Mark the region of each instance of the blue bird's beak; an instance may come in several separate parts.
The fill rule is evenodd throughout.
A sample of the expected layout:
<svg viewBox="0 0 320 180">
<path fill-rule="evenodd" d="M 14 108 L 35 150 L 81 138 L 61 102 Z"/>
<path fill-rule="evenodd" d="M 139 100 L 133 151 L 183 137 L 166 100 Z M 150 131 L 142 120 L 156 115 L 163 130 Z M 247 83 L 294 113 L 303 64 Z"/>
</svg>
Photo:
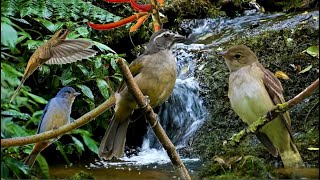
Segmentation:
<svg viewBox="0 0 320 180">
<path fill-rule="evenodd" d="M 81 94 L 82 93 L 76 92 L 75 91 L 74 96 L 77 96 Z"/>
</svg>

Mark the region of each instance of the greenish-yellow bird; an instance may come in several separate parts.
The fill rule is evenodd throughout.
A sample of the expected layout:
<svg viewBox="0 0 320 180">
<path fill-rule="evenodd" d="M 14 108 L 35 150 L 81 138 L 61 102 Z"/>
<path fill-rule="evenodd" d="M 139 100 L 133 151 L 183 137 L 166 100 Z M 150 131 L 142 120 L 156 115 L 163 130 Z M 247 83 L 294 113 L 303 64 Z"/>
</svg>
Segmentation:
<svg viewBox="0 0 320 180">
<path fill-rule="evenodd" d="M 231 107 L 242 120 L 249 125 L 268 112 L 277 104 L 285 102 L 283 95 L 283 89 L 280 82 L 273 73 L 263 67 L 259 62 L 254 52 L 245 45 L 238 45 L 232 47 L 226 51 L 218 54 L 223 56 L 230 71 L 228 96 L 230 100 Z M 257 137 L 260 141 L 274 157 L 280 156 L 285 167 L 302 166 L 303 162 L 298 150 L 293 140 L 291 133 L 291 120 L 288 112 L 285 112 L 272 121 L 263 126 L 256 134 Z"/>
</svg>

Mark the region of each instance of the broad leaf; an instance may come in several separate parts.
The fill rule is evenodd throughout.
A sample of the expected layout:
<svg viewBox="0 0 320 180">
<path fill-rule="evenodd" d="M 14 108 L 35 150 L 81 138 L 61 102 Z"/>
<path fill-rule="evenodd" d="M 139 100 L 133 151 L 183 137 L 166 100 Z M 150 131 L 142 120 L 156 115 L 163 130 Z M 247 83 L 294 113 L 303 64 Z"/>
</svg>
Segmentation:
<svg viewBox="0 0 320 180">
<path fill-rule="evenodd" d="M 78 88 L 80 88 L 84 95 L 88 97 L 93 100 L 94 98 L 93 94 L 91 90 L 88 86 L 84 85 L 77 85 Z"/>
<path fill-rule="evenodd" d="M 10 25 L 5 23 L 1 23 L 1 44 L 5 45 L 3 46 L 8 46 L 10 48 L 14 48 L 18 40 L 18 35 L 16 30 Z"/>
<path fill-rule="evenodd" d="M 102 95 L 105 99 L 109 98 L 109 93 L 108 89 L 109 87 L 106 81 L 102 79 L 97 79 L 97 81 L 96 79 L 97 85 Z"/>
</svg>

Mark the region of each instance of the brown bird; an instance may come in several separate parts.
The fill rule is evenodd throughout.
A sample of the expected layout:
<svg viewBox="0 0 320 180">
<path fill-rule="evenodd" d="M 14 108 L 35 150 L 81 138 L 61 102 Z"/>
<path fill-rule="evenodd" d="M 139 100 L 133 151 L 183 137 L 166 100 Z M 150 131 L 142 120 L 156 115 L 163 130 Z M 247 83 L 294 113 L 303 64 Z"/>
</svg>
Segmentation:
<svg viewBox="0 0 320 180">
<path fill-rule="evenodd" d="M 273 73 L 263 67 L 259 62 L 254 52 L 244 45 L 239 45 L 232 47 L 226 51 L 218 54 L 223 56 L 228 67 L 231 73 L 229 79 L 229 90 L 228 94 L 231 104 L 232 109 L 236 112 L 241 119 L 249 125 L 268 112 L 277 104 L 284 103 L 283 90 L 281 83 L 275 76 Z M 303 162 L 298 150 L 293 140 L 291 133 L 291 121 L 288 111 L 277 117 L 277 118 L 263 126 L 256 134 L 257 137 L 273 156 L 276 157 L 280 154 L 283 163 L 285 167 L 296 166 L 302 166 Z"/>
<path fill-rule="evenodd" d="M 173 90 L 176 79 L 176 65 L 175 58 L 169 49 L 175 42 L 184 40 L 185 37 L 165 29 L 161 29 L 153 34 L 144 53 L 132 62 L 129 67 L 135 81 L 144 95 L 149 97 L 151 107 L 154 107 L 160 105 L 168 99 Z M 99 155 L 101 158 L 110 159 L 113 157 L 119 158 L 123 156 L 127 130 L 129 122 L 129 118 L 133 111 L 138 108 L 134 98 L 129 92 L 127 87 L 123 84 L 118 90 L 116 96 L 115 114 L 101 142 L 99 149 Z"/>
<path fill-rule="evenodd" d="M 54 34 L 51 39 L 50 39 L 38 48 L 32 55 L 29 60 L 23 76 L 19 85 L 15 91 L 10 101 L 11 102 L 16 96 L 25 81 L 38 67 L 44 63 L 49 64 L 65 64 L 75 62 L 79 60 L 94 56 L 97 52 L 91 49 L 87 49 L 93 44 L 86 40 L 74 39 L 66 40 L 67 35 L 71 31 L 67 30 L 61 29 Z"/>
</svg>

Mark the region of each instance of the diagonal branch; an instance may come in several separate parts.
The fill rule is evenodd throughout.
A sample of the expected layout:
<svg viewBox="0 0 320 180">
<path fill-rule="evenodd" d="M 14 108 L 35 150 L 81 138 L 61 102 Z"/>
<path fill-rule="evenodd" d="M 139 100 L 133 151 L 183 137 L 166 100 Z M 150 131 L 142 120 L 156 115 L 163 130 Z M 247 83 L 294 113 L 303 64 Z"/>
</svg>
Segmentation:
<svg viewBox="0 0 320 180">
<path fill-rule="evenodd" d="M 255 134 L 260 128 L 280 115 L 299 103 L 303 100 L 311 95 L 315 90 L 319 88 L 319 77 L 318 79 L 296 96 L 287 102 L 282 104 L 278 104 L 264 116 L 259 118 L 258 120 L 253 123 L 246 129 L 242 130 L 238 133 L 233 135 L 228 141 L 229 141 L 231 145 L 234 145 L 238 143 L 248 135 L 251 134 Z"/>
<path fill-rule="evenodd" d="M 16 146 L 20 146 L 24 145 L 43 141 L 58 137 L 74 129 L 78 128 L 91 121 L 97 117 L 112 106 L 115 102 L 115 97 L 113 94 L 110 98 L 100 105 L 94 109 L 79 118 L 73 122 L 69 124 L 60 127 L 60 128 L 48 131 L 38 134 L 30 136 L 24 137 L 11 138 L 5 139 L 1 139 L 1 148 Z"/>
<path fill-rule="evenodd" d="M 157 116 L 153 111 L 152 107 L 148 104 L 146 104 L 146 100 L 144 96 L 134 80 L 132 75 L 128 67 L 121 58 L 117 60 L 121 71 L 124 77 L 123 77 L 126 83 L 129 90 L 133 95 L 138 105 L 145 113 L 146 118 L 151 126 L 156 136 L 166 151 L 172 163 L 178 170 L 181 175 L 181 179 L 191 180 L 190 176 L 185 166 L 181 160 L 179 155 L 177 152 L 175 147 L 166 134 L 161 125 L 158 121 L 158 117 Z"/>
</svg>

